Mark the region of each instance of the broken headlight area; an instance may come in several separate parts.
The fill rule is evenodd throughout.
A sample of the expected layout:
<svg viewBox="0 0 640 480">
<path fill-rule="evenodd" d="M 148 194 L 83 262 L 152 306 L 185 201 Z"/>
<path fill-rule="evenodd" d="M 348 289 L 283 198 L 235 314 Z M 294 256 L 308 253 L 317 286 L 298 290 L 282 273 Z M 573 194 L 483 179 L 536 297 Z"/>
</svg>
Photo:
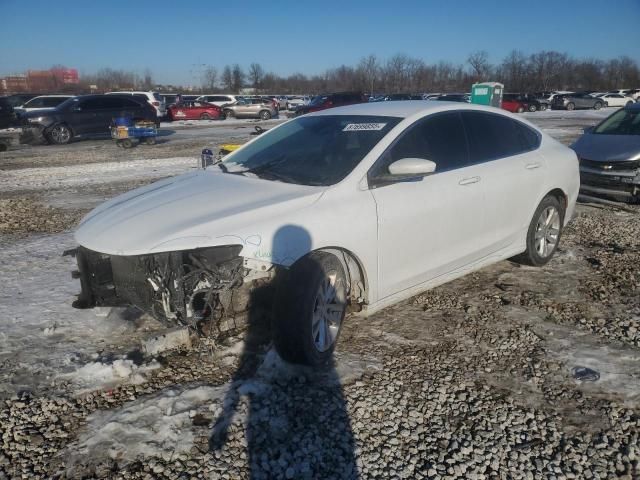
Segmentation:
<svg viewBox="0 0 640 480">
<path fill-rule="evenodd" d="M 268 287 L 275 272 L 272 264 L 255 260 L 244 259 L 238 255 L 243 246 L 238 245 L 224 246 L 135 256 L 107 255 L 81 247 L 72 252 L 77 256 L 78 270 L 72 274 L 81 281 L 81 293 L 73 304 L 74 308 L 92 308 L 98 306 L 134 306 L 160 320 L 186 325 L 205 335 L 212 336 L 232 330 L 246 323 L 246 314 L 255 301 L 257 287 Z"/>
</svg>

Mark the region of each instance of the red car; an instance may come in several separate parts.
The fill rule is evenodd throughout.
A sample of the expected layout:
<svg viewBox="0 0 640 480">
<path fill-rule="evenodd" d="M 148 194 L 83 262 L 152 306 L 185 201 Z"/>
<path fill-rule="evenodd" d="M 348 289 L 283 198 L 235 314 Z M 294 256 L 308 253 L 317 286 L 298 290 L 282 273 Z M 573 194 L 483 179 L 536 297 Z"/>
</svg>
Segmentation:
<svg viewBox="0 0 640 480">
<path fill-rule="evenodd" d="M 177 120 L 195 120 L 199 119 L 203 120 L 222 119 L 226 118 L 222 114 L 222 109 L 216 105 L 204 102 L 192 101 L 184 101 L 179 104 L 175 104 L 168 107 L 167 117 L 172 121 Z"/>
<path fill-rule="evenodd" d="M 309 104 L 300 106 L 295 109 L 295 114 L 296 116 L 335 107 L 361 103 L 367 103 L 367 98 L 362 93 L 356 92 L 342 92 L 338 93 L 335 93 L 323 95 L 319 95 L 313 98 Z"/>
<path fill-rule="evenodd" d="M 521 113 L 529 109 L 529 104 L 521 99 L 514 95 L 505 94 L 503 97 L 502 102 L 501 108 L 513 113 Z"/>
</svg>

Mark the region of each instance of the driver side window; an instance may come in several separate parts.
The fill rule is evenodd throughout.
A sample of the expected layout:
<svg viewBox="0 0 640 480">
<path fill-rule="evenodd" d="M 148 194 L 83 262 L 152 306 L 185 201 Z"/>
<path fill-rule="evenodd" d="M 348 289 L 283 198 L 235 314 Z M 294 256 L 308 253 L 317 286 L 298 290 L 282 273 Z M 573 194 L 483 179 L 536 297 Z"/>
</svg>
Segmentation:
<svg viewBox="0 0 640 480">
<path fill-rule="evenodd" d="M 430 160 L 436 163 L 435 174 L 464 167 L 469 164 L 469 159 L 466 135 L 460 114 L 456 112 L 447 112 L 432 115 L 418 121 L 406 129 L 390 147 L 384 153 L 373 170 L 373 175 L 388 174 L 388 168 L 391 163 L 404 158 L 418 158 Z"/>
</svg>

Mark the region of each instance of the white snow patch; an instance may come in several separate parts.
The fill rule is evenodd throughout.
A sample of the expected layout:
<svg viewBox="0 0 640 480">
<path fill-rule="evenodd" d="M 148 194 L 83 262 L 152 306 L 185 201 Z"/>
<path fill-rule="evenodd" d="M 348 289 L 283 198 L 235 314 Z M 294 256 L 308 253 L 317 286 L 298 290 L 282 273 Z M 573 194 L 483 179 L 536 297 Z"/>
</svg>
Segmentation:
<svg viewBox="0 0 640 480">
<path fill-rule="evenodd" d="M 75 371 L 86 362 L 97 357 L 96 352 L 133 348 L 139 345 L 140 338 L 165 327 L 148 316 L 143 316 L 134 320 L 123 318 L 123 309 L 77 310 L 70 306 L 80 290 L 79 281 L 71 278 L 70 271 L 76 269 L 75 259 L 61 256 L 63 251 L 76 245 L 70 233 L 61 235 L 33 236 L 25 239 L 7 240 L 0 237 L 0 263 L 2 267 L 2 286 L 0 290 L 0 303 L 2 310 L 0 317 L 0 396 L 24 389 L 50 386 L 58 375 Z"/>
<path fill-rule="evenodd" d="M 138 385 L 146 382 L 146 374 L 155 369 L 161 368 L 161 365 L 155 361 L 138 366 L 132 360 L 122 359 L 117 359 L 111 363 L 93 362 L 86 364 L 77 370 L 69 373 L 60 375 L 58 378 L 70 381 L 75 388 L 74 393 L 78 395 L 100 389 L 105 389 L 112 388 L 123 383 Z"/>
<path fill-rule="evenodd" d="M 72 165 L 59 167 L 43 167 L 18 169 L 4 171 L 0 177 L 0 192 L 25 191 L 93 185 L 176 175 L 190 170 L 197 169 L 198 156 L 178 157 L 158 159 L 145 159 L 83 164 Z"/>
<path fill-rule="evenodd" d="M 178 454 L 188 452 L 193 445 L 192 416 L 201 407 L 223 397 L 228 386 L 215 387 L 209 386 L 199 386 L 191 389 L 168 389 L 129 403 L 119 409 L 95 412 L 89 416 L 87 429 L 80 436 L 69 465 L 72 470 L 73 464 L 84 463 L 88 460 L 98 461 L 106 456 L 119 462 L 126 463 L 141 457 L 160 456 L 167 460 Z"/>
</svg>

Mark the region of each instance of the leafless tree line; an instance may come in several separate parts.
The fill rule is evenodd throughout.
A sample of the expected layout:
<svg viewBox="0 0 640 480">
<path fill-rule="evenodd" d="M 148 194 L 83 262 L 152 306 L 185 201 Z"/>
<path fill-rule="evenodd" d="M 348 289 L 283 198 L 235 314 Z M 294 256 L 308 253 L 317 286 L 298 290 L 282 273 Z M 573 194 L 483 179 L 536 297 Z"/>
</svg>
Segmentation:
<svg viewBox="0 0 640 480">
<path fill-rule="evenodd" d="M 323 74 L 309 75 L 299 73 L 283 76 L 267 71 L 258 63 L 251 63 L 246 70 L 238 64 L 228 65 L 219 70 L 213 65 L 205 66 L 198 90 L 205 92 L 221 92 L 238 93 L 242 88 L 251 87 L 260 92 L 284 94 L 293 93 L 315 93 L 352 90 L 372 93 L 463 92 L 469 91 L 472 84 L 479 81 L 498 81 L 505 84 L 506 90 L 516 92 L 558 90 L 608 90 L 616 88 L 640 88 L 640 70 L 636 61 L 626 56 L 605 60 L 590 58 L 579 59 L 556 51 L 542 51 L 528 55 L 518 50 L 512 50 L 499 64 L 491 64 L 487 51 L 478 51 L 470 53 L 465 64 L 459 64 L 443 61 L 431 64 L 404 54 L 397 54 L 385 60 L 372 54 L 361 59 L 357 65 L 343 65 L 326 70 Z M 187 88 L 176 86 L 161 86 L 154 84 L 151 72 L 146 70 L 143 76 L 130 72 L 105 68 L 93 75 L 83 77 L 83 83 L 97 85 L 99 90 L 107 90 L 117 88 L 157 88 L 179 90 Z"/>
</svg>

